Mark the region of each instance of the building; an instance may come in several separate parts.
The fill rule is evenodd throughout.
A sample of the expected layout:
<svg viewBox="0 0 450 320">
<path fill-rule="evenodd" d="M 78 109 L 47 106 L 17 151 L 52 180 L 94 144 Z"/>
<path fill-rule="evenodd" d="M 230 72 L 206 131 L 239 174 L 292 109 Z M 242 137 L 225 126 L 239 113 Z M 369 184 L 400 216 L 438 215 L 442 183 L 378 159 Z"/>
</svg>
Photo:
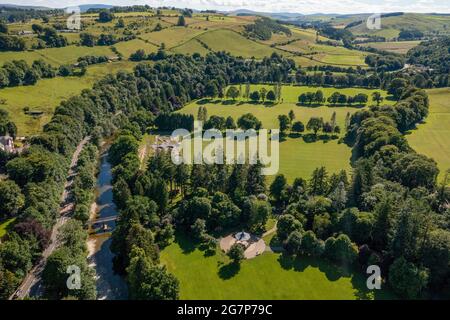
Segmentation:
<svg viewBox="0 0 450 320">
<path fill-rule="evenodd" d="M 0 136 L 0 150 L 1 150 L 7 153 L 13 153 L 15 152 L 14 141 L 12 137 L 8 136 Z"/>
</svg>

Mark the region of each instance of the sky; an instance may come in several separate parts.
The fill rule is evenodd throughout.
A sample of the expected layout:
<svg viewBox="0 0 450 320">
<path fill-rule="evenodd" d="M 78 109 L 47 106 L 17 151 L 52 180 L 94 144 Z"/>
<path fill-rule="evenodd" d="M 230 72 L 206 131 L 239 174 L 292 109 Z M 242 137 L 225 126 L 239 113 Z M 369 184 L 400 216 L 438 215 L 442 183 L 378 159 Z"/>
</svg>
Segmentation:
<svg viewBox="0 0 450 320">
<path fill-rule="evenodd" d="M 135 0 L 137 1 L 129 0 L 0 0 L 0 4 L 11 4 L 41 6 L 60 8 L 82 4 L 89 4 L 96 3 L 116 5 L 124 5 L 147 4 L 153 7 L 164 6 L 174 6 L 179 8 L 210 9 L 228 11 L 239 9 L 248 9 L 261 12 L 286 12 L 307 14 L 318 13 L 373 13 L 394 12 L 401 11 L 405 12 L 440 13 L 450 13 L 450 0 Z"/>
</svg>

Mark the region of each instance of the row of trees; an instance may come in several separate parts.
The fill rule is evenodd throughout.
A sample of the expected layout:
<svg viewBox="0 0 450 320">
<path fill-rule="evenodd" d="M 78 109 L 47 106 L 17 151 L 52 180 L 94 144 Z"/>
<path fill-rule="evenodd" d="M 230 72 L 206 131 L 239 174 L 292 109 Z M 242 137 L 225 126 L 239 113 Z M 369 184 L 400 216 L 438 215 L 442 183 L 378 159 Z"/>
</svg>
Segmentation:
<svg viewBox="0 0 450 320">
<path fill-rule="evenodd" d="M 315 92 L 307 92 L 303 93 L 298 97 L 298 101 L 301 105 L 312 104 L 322 104 L 326 101 L 332 105 L 343 104 L 354 104 L 365 105 L 368 101 L 368 95 L 363 93 L 356 94 L 355 96 L 348 96 L 339 92 L 334 92 L 330 97 L 326 98 L 322 90 L 318 90 Z M 380 93 L 374 93 L 373 97 L 374 101 L 376 100 L 378 104 L 382 101 L 382 97 Z"/>
<path fill-rule="evenodd" d="M 113 167 L 113 188 L 114 200 L 120 212 L 120 219 L 113 233 L 111 249 L 116 255 L 114 259 L 114 267 L 121 273 L 126 275 L 129 289 L 129 295 L 131 299 L 146 300 L 158 300 L 177 299 L 179 295 L 179 284 L 177 279 L 166 271 L 164 266 L 159 266 L 159 249 L 168 245 L 173 237 L 174 231 L 171 223 L 172 217 L 167 214 L 169 194 L 166 182 L 158 171 L 141 172 L 140 167 L 140 161 L 137 155 L 138 149 L 138 140 L 125 129 L 110 147 L 109 159 Z M 148 165 L 156 166 L 160 163 L 159 159 Z"/>
<path fill-rule="evenodd" d="M 56 76 L 56 70 L 49 64 L 42 60 L 35 60 L 31 66 L 27 64 L 24 60 L 14 60 L 10 62 L 6 62 L 0 70 L 0 88 L 11 87 L 25 85 L 33 85 L 41 78 L 52 78 Z"/>
</svg>

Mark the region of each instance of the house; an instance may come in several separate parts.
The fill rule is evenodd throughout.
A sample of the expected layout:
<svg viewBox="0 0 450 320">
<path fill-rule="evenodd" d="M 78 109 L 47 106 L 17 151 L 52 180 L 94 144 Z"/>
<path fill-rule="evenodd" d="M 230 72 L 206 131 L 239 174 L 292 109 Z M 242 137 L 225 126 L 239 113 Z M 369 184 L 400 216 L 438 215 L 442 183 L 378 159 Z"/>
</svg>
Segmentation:
<svg viewBox="0 0 450 320">
<path fill-rule="evenodd" d="M 7 153 L 13 153 L 15 152 L 14 141 L 12 137 L 8 136 L 0 136 L 0 150 L 1 150 Z"/>
</svg>

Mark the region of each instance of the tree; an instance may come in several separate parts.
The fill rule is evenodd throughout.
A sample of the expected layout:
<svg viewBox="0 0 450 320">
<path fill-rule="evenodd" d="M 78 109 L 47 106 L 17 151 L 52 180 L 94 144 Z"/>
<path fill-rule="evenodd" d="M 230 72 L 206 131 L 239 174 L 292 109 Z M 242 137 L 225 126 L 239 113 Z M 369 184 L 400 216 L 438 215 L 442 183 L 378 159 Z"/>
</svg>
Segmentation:
<svg viewBox="0 0 450 320">
<path fill-rule="evenodd" d="M 114 19 L 114 15 L 110 12 L 105 10 L 101 10 L 99 14 L 99 22 L 106 23 L 112 21 Z"/>
<path fill-rule="evenodd" d="M 336 188 L 332 193 L 329 198 L 333 201 L 333 206 L 338 212 L 342 210 L 345 206 L 348 200 L 347 193 L 344 182 L 341 181 Z"/>
<path fill-rule="evenodd" d="M 236 125 L 233 118 L 230 116 L 229 115 L 226 119 L 225 124 L 226 129 L 236 129 Z"/>
<path fill-rule="evenodd" d="M 393 96 L 396 100 L 400 100 L 401 96 L 408 86 L 408 82 L 405 79 L 401 78 L 394 78 L 390 83 L 388 89 L 388 93 L 393 95 Z"/>
<path fill-rule="evenodd" d="M 20 187 L 14 182 L 10 180 L 6 180 L 4 181 L 0 181 L 0 218 L 1 220 L 5 218 L 16 216 L 25 204 L 25 198 L 21 191 Z"/>
<path fill-rule="evenodd" d="M 303 231 L 303 227 L 300 221 L 297 220 L 293 215 L 289 214 L 285 214 L 280 217 L 278 222 L 277 225 L 277 236 L 279 240 L 284 241 L 286 240 L 291 233 L 295 231 L 299 232 Z"/>
<path fill-rule="evenodd" d="M 264 103 L 267 95 L 267 89 L 263 87 L 262 89 L 261 87 L 259 94 L 260 92 L 260 96 L 263 103 Z"/>
<path fill-rule="evenodd" d="M 330 260 L 336 263 L 349 266 L 357 259 L 358 254 L 358 250 L 356 244 L 352 243 L 349 237 L 344 234 L 340 234 L 337 238 L 331 237 L 325 241 L 325 245 L 324 256 Z"/>
<path fill-rule="evenodd" d="M 276 96 L 273 90 L 270 90 L 267 92 L 266 99 L 272 102 L 274 102 L 276 100 Z"/>
<path fill-rule="evenodd" d="M 314 101 L 318 104 L 320 104 L 324 102 L 325 100 L 324 96 L 323 91 L 319 90 L 317 90 L 314 96 Z"/>
<path fill-rule="evenodd" d="M 258 102 L 260 99 L 260 93 L 257 91 L 253 91 L 250 95 L 250 99 L 255 102 Z"/>
<path fill-rule="evenodd" d="M 302 236 L 302 240 L 300 249 L 302 254 L 317 257 L 321 256 L 324 251 L 325 247 L 325 245 L 323 241 L 317 238 L 313 231 L 310 230 L 305 232 Z"/>
<path fill-rule="evenodd" d="M 279 115 L 278 118 L 279 122 L 279 126 L 281 134 L 281 135 L 285 135 L 287 130 L 289 129 L 290 123 L 290 119 L 285 115 Z"/>
<path fill-rule="evenodd" d="M 423 268 L 419 268 L 412 263 L 407 261 L 402 257 L 398 258 L 400 259 L 396 259 L 389 269 L 389 283 L 392 289 L 398 294 L 403 297 L 408 299 L 412 299 L 419 298 L 422 291 L 427 285 L 429 276 L 427 270 Z"/>
<path fill-rule="evenodd" d="M 179 297 L 179 282 L 173 275 L 169 274 L 164 266 L 155 266 L 147 256 L 143 250 L 134 246 L 130 254 L 130 264 L 127 269 L 127 281 L 129 285 L 129 293 L 131 299 L 140 300 L 177 300 Z"/>
<path fill-rule="evenodd" d="M 290 122 L 291 125 L 292 123 L 295 119 L 295 117 L 296 119 L 295 114 L 293 110 L 290 110 L 288 115 Z"/>
<path fill-rule="evenodd" d="M 275 201 L 279 203 L 282 199 L 283 192 L 287 186 L 287 181 L 284 175 L 280 174 L 276 176 L 274 180 L 270 186 L 270 193 L 274 199 Z"/>
<path fill-rule="evenodd" d="M 250 199 L 244 206 L 243 211 L 243 215 L 248 218 L 248 225 L 251 231 L 258 232 L 264 230 L 266 224 L 268 220 L 272 213 L 272 208 L 269 202 L 264 200 L 254 199 Z"/>
<path fill-rule="evenodd" d="M 140 49 L 130 55 L 130 61 L 134 61 L 136 62 L 144 60 L 148 57 L 143 49 Z"/>
<path fill-rule="evenodd" d="M 245 249 L 243 245 L 238 243 L 234 243 L 236 244 L 233 244 L 227 253 L 228 257 L 236 264 L 240 264 L 241 261 L 245 259 L 244 253 Z"/>
<path fill-rule="evenodd" d="M 130 153 L 137 154 L 139 146 L 138 142 L 137 142 L 136 138 L 130 135 L 121 135 L 111 146 L 109 152 L 109 160 L 113 166 L 120 164 L 125 156 Z"/>
<path fill-rule="evenodd" d="M 208 97 L 213 98 L 217 97 L 219 93 L 219 89 L 216 81 L 210 81 L 206 86 L 205 91 L 205 95 Z"/>
<path fill-rule="evenodd" d="M 296 254 L 300 254 L 301 250 L 302 238 L 302 234 L 298 231 L 294 231 L 289 234 L 284 244 L 284 247 L 288 253 L 294 255 Z"/>
<path fill-rule="evenodd" d="M 325 195 L 327 192 L 329 188 L 328 183 L 328 174 L 325 167 L 321 166 L 323 167 L 317 168 L 313 171 L 311 179 L 309 183 L 309 188 L 312 195 Z"/>
<path fill-rule="evenodd" d="M 300 121 L 296 121 L 298 122 L 294 122 L 292 126 L 292 131 L 297 133 L 301 133 L 305 131 L 305 127 L 303 123 Z"/>
<path fill-rule="evenodd" d="M 317 136 L 317 132 L 323 128 L 323 120 L 322 118 L 312 117 L 308 122 L 306 127 L 308 131 L 309 130 L 310 130 L 314 131 L 314 135 Z"/>
<path fill-rule="evenodd" d="M 373 92 L 372 95 L 372 100 L 376 102 L 379 107 L 380 104 L 384 99 L 381 94 L 380 92 Z"/>
<path fill-rule="evenodd" d="M 44 28 L 41 25 L 37 24 L 32 24 L 32 29 L 34 33 L 38 34 L 42 33 Z"/>
<path fill-rule="evenodd" d="M 182 27 L 186 26 L 186 24 L 185 17 L 182 15 L 181 15 L 178 17 L 177 26 L 184 26 Z"/>
<path fill-rule="evenodd" d="M 0 33 L 7 34 L 8 34 L 8 28 L 7 24 L 2 21 L 0 21 Z"/>
<path fill-rule="evenodd" d="M 257 130 L 261 129 L 262 125 L 261 121 L 258 120 L 253 114 L 249 113 L 243 115 L 238 119 L 237 123 L 240 128 L 244 130 L 253 129 Z"/>
<path fill-rule="evenodd" d="M 238 98 L 240 93 L 238 89 L 234 86 L 231 86 L 227 91 L 226 96 L 227 98 L 231 98 L 232 100 L 236 100 L 236 98 Z"/>
<path fill-rule="evenodd" d="M 119 19 L 116 25 L 117 28 L 123 28 L 125 27 L 125 23 L 123 18 L 122 17 L 120 18 Z"/>
</svg>

